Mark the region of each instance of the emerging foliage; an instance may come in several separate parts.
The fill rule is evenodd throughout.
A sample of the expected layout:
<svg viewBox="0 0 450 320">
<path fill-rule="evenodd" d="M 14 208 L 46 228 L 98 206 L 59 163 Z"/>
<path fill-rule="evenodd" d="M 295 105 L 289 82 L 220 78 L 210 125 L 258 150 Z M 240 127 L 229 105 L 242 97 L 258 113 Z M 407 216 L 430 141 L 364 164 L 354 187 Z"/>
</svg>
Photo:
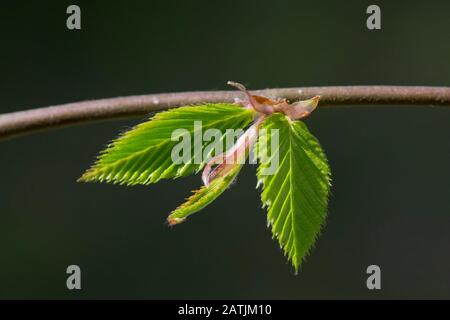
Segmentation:
<svg viewBox="0 0 450 320">
<path fill-rule="evenodd" d="M 300 121 L 292 121 L 282 113 L 275 113 L 265 120 L 263 126 L 266 130 L 279 129 L 279 147 L 270 152 L 261 149 L 270 147 L 271 134 L 261 135 L 257 144 L 258 154 L 268 154 L 272 155 L 267 159 L 260 157 L 261 162 L 257 172 L 258 180 L 264 186 L 261 196 L 263 205 L 268 207 L 268 224 L 272 230 L 273 236 L 277 238 L 285 253 L 291 261 L 297 272 L 302 261 L 313 245 L 325 220 L 327 207 L 330 181 L 330 170 L 325 156 L 318 142 L 311 134 L 304 123 Z M 279 157 L 279 169 L 272 175 L 263 175 L 264 168 L 269 168 L 274 157 Z"/>
<path fill-rule="evenodd" d="M 178 224 L 208 205 L 224 192 L 232 183 L 242 168 L 242 164 L 238 159 L 248 158 L 250 149 L 255 148 L 260 164 L 257 171 L 258 185 L 262 183 L 263 189 L 261 196 L 263 206 L 268 208 L 267 220 L 274 238 L 277 238 L 281 247 L 297 272 L 303 260 L 313 246 L 325 220 L 330 186 L 330 170 L 325 155 L 318 142 L 300 119 L 309 116 L 316 108 L 321 97 L 317 96 L 310 99 L 291 103 L 285 99 L 271 99 L 250 94 L 242 84 L 229 82 L 244 94 L 245 100 L 240 101 L 241 105 L 223 103 L 181 107 L 157 114 L 148 121 L 137 126 L 112 142 L 100 155 L 97 162 L 78 180 L 107 182 L 131 185 L 153 183 L 165 178 L 176 178 L 196 173 L 203 168 L 202 178 L 204 186 L 197 190 L 181 205 L 168 216 L 167 220 L 170 225 Z M 237 139 L 233 146 L 229 146 L 227 130 L 246 129 L 253 120 L 253 124 Z M 202 132 L 210 129 L 215 129 L 214 145 L 220 144 L 221 149 L 210 148 L 210 143 L 202 138 Z M 187 157 L 183 156 L 179 163 L 172 156 L 177 153 L 180 137 L 185 143 L 185 138 L 189 139 L 187 144 L 183 143 L 181 148 L 184 155 L 187 148 Z M 278 134 L 272 135 L 272 129 L 278 130 Z M 200 128 L 196 125 L 201 121 Z"/>
<path fill-rule="evenodd" d="M 199 155 L 195 153 L 195 144 L 191 143 L 191 162 L 177 164 L 172 161 L 171 156 L 172 149 L 179 142 L 171 140 L 172 133 L 178 129 L 186 129 L 192 138 L 195 128 L 194 121 L 202 121 L 202 130 L 217 129 L 224 133 L 222 140 L 224 138 L 226 129 L 246 128 L 254 118 L 254 110 L 243 108 L 235 104 L 227 104 L 223 103 L 197 106 L 185 106 L 158 113 L 148 121 L 143 123 L 128 131 L 110 144 L 100 155 L 97 161 L 79 180 L 86 182 L 93 181 L 117 183 L 130 185 L 155 183 L 161 179 L 176 178 L 188 175 L 200 171 L 206 162 L 195 163 L 194 158 Z M 202 151 L 207 143 L 202 141 L 202 146 L 198 150 Z"/>
<path fill-rule="evenodd" d="M 167 219 L 170 225 L 178 224 L 186 219 L 190 215 L 199 211 L 208 205 L 212 202 L 224 192 L 230 185 L 236 177 L 243 165 L 235 165 L 233 169 L 224 176 L 218 178 L 212 181 L 209 185 L 203 186 L 198 190 L 194 191 L 194 192 L 187 200 L 187 201 L 174 210 L 168 217 Z"/>
</svg>

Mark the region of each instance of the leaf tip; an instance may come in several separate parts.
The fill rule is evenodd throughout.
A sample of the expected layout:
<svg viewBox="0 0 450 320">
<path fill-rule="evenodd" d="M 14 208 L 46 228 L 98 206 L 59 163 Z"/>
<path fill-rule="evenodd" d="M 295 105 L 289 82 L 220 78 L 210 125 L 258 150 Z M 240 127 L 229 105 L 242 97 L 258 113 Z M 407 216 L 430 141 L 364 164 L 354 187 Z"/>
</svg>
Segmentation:
<svg viewBox="0 0 450 320">
<path fill-rule="evenodd" d="M 174 217 L 171 215 L 169 215 L 167 219 L 167 222 L 169 226 L 173 226 L 183 222 L 187 219 L 186 218 L 182 218 Z"/>
<path fill-rule="evenodd" d="M 91 182 L 95 180 L 96 180 L 96 172 L 91 169 L 89 169 L 83 173 L 81 177 L 80 177 L 75 181 L 80 182 Z"/>
<path fill-rule="evenodd" d="M 300 259 L 295 258 L 297 257 L 292 257 L 291 261 L 292 265 L 294 268 L 294 275 L 296 275 L 296 277 L 299 273 L 300 268 L 301 268 L 302 261 L 301 257 Z"/>
</svg>

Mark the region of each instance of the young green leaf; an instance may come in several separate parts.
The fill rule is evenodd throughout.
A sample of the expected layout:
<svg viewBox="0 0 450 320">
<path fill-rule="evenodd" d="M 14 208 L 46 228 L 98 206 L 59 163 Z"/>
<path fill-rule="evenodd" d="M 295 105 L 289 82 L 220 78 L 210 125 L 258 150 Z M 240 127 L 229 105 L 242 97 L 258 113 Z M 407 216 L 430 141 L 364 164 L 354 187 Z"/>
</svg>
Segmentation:
<svg viewBox="0 0 450 320">
<path fill-rule="evenodd" d="M 215 179 L 207 186 L 203 186 L 189 197 L 186 202 L 181 205 L 170 214 L 167 219 L 170 225 L 174 225 L 183 221 L 190 215 L 199 211 L 208 205 L 225 191 L 233 181 L 241 169 L 243 164 L 233 164 L 231 170 L 224 176 L 219 177 Z"/>
<path fill-rule="evenodd" d="M 171 139 L 174 131 L 182 129 L 192 137 L 197 133 L 195 122 L 201 120 L 201 128 L 203 132 L 209 129 L 217 129 L 222 132 L 221 143 L 223 143 L 226 129 L 234 129 L 245 128 L 253 121 L 254 111 L 234 104 L 218 103 L 220 104 L 207 104 L 199 106 L 188 106 L 171 109 L 167 111 L 158 113 L 148 121 L 137 126 L 124 134 L 110 144 L 100 155 L 97 161 L 79 180 L 84 182 L 93 181 L 118 183 L 130 185 L 154 183 L 164 178 L 176 178 L 198 172 L 204 165 L 206 159 L 195 161 L 209 142 L 200 141 L 201 146 L 196 148 L 195 143 L 191 143 L 189 159 L 180 163 L 174 163 L 171 156 L 173 149 L 180 141 Z"/>
<path fill-rule="evenodd" d="M 302 260 L 308 253 L 315 241 L 325 220 L 327 207 L 330 182 L 330 170 L 325 155 L 316 139 L 308 130 L 305 124 L 300 121 L 293 121 L 281 113 L 274 113 L 264 121 L 262 128 L 266 129 L 267 135 L 262 133 L 257 143 L 257 153 L 260 163 L 257 173 L 259 183 L 263 184 L 263 190 L 261 195 L 263 206 L 268 206 L 268 225 L 271 226 L 273 236 L 277 238 L 285 254 L 292 263 L 297 272 Z M 271 145 L 271 129 L 279 129 L 279 145 L 273 150 L 268 150 Z M 279 160 L 279 166 L 274 174 L 265 174 L 264 170 L 271 168 L 271 163 L 275 158 Z M 261 157 L 262 153 L 270 157 Z"/>
</svg>

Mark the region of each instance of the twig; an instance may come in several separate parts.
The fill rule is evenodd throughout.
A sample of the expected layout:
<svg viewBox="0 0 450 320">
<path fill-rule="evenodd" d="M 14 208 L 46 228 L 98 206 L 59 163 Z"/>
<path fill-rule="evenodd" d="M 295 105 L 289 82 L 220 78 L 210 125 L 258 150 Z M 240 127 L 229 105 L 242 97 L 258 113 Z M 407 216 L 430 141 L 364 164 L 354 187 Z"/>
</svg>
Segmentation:
<svg viewBox="0 0 450 320">
<path fill-rule="evenodd" d="M 220 102 L 234 102 L 236 98 L 240 97 L 240 93 L 236 91 L 200 91 L 196 92 L 166 93 L 112 98 L 71 103 L 11 113 L 0 115 L 0 139 L 3 139 L 47 129 L 88 122 L 131 117 L 142 115 L 176 106 Z M 292 101 L 304 99 L 317 95 L 321 96 L 320 106 L 390 105 L 415 105 L 450 106 L 450 87 L 402 86 L 336 86 L 334 87 L 314 87 L 269 89 L 252 91 L 252 93 L 273 98 L 286 98 Z"/>
</svg>

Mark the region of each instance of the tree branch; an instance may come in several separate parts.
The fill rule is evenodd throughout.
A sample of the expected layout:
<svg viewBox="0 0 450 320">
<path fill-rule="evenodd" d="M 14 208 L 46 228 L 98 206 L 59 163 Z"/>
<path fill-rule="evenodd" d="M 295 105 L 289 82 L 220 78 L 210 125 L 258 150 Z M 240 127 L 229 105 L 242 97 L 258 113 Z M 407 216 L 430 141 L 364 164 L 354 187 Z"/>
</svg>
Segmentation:
<svg viewBox="0 0 450 320">
<path fill-rule="evenodd" d="M 178 106 L 220 102 L 234 102 L 236 98 L 242 97 L 239 91 L 199 91 L 195 92 L 167 93 L 132 96 L 77 102 L 5 114 L 0 115 L 0 139 L 9 138 L 42 130 L 87 122 L 123 118 L 143 115 L 156 111 Z M 304 99 L 317 95 L 321 96 L 320 106 L 385 105 L 415 105 L 450 106 L 450 87 L 374 86 L 340 86 L 336 87 L 312 87 L 257 90 L 251 93 L 273 98 L 286 98 L 292 101 Z"/>
</svg>

